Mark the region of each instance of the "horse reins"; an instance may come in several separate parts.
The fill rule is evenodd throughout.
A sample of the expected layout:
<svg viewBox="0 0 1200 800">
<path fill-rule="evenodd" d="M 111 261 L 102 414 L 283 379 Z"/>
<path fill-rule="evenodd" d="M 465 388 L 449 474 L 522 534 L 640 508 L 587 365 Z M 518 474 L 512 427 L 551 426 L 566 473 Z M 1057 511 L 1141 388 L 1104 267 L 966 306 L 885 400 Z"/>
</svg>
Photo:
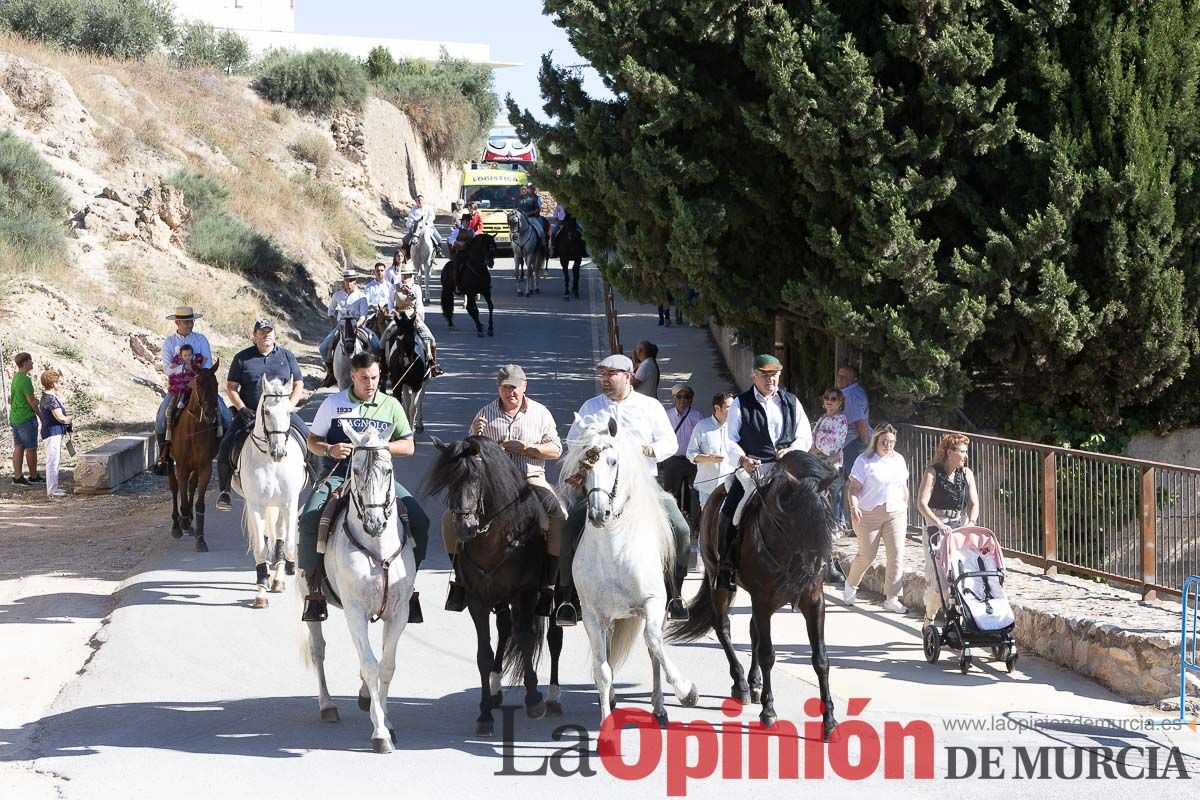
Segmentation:
<svg viewBox="0 0 1200 800">
<path fill-rule="evenodd" d="M 269 436 L 282 435 L 286 436 L 290 434 L 290 427 L 283 430 L 272 430 L 267 427 L 264 400 L 270 399 L 290 397 L 290 394 L 274 393 L 269 394 L 265 394 L 260 397 L 260 404 L 263 408 L 262 419 L 262 436 L 260 437 L 257 430 L 252 430 L 249 438 L 254 442 L 257 449 L 265 455 L 269 455 L 267 448 L 271 443 Z M 264 442 L 262 446 L 257 443 L 260 441 Z"/>
<path fill-rule="evenodd" d="M 372 614 L 369 621 L 373 623 L 380 620 L 386 611 L 390 588 L 389 571 L 394 560 L 402 555 L 407 539 L 407 529 L 400 538 L 400 543 L 394 554 L 383 560 L 355 538 L 350 526 L 344 524 L 343 527 L 351 544 L 371 561 L 377 562 L 381 568 L 383 580 L 383 598 L 379 611 Z M 385 524 L 390 518 L 394 502 L 392 481 L 389 480 L 385 502 L 380 504 L 363 503 L 355 490 L 354 472 L 351 468 L 348 481 L 351 503 L 360 518 L 364 517 L 364 509 L 384 508 Z M 360 447 L 355 449 L 375 451 L 388 449 L 386 445 L 370 447 Z"/>
</svg>

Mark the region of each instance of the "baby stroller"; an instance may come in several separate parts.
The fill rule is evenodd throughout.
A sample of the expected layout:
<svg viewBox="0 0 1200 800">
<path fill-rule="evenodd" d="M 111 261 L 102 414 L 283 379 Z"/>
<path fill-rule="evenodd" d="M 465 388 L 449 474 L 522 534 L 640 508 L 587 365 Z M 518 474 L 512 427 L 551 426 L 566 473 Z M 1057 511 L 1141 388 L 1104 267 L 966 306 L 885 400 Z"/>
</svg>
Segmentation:
<svg viewBox="0 0 1200 800">
<path fill-rule="evenodd" d="M 955 529 L 944 535 L 935 527 L 927 528 L 930 554 L 945 616 L 942 631 L 933 623 L 927 623 L 922 630 L 925 657 L 930 664 L 937 663 L 942 646 L 961 651 L 958 664 L 963 675 L 969 671 L 972 659 L 970 647 L 989 647 L 994 659 L 1004 662 L 1009 673 L 1013 672 L 1018 656 L 1012 632 L 1016 620 L 1004 590 L 1005 573 L 1001 548 L 992 531 L 982 527 L 966 526 Z"/>
</svg>

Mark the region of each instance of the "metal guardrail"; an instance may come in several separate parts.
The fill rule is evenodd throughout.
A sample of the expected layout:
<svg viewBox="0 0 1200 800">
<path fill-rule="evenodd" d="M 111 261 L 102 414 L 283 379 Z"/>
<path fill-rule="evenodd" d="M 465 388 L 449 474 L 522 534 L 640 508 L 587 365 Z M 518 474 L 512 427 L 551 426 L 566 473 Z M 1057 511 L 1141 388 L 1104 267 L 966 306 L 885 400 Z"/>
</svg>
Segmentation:
<svg viewBox="0 0 1200 800">
<path fill-rule="evenodd" d="M 1198 663 L 1198 623 L 1200 623 L 1200 576 L 1191 575 L 1184 582 L 1181 599 L 1180 687 L 1178 721 L 1183 722 L 1186 718 L 1186 705 L 1187 691 L 1186 678 L 1189 671 L 1200 673 L 1200 663 Z"/>
<path fill-rule="evenodd" d="M 1180 596 L 1188 576 L 1200 573 L 1200 469 L 1107 455 L 983 435 L 967 434 L 971 440 L 969 456 L 980 496 L 980 523 L 994 531 L 1006 553 L 1044 567 L 1048 575 L 1061 569 L 1137 588 L 1145 599 L 1153 599 L 1157 592 Z M 959 431 L 905 424 L 898 426 L 898 450 L 909 464 L 911 485 L 910 522 L 925 525 L 915 507 L 922 472 L 932 459 L 942 435 Z"/>
</svg>

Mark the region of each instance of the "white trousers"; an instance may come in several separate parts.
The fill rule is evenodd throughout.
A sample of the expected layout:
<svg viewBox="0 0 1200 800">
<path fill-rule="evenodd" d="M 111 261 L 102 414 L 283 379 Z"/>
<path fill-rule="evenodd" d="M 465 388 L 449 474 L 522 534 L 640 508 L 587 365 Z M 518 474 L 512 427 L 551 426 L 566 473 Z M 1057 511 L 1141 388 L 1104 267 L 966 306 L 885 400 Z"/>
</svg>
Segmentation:
<svg viewBox="0 0 1200 800">
<path fill-rule="evenodd" d="M 44 441 L 46 454 L 46 488 L 48 496 L 59 490 L 59 478 L 58 473 L 61 457 L 62 434 L 47 437 Z"/>
</svg>

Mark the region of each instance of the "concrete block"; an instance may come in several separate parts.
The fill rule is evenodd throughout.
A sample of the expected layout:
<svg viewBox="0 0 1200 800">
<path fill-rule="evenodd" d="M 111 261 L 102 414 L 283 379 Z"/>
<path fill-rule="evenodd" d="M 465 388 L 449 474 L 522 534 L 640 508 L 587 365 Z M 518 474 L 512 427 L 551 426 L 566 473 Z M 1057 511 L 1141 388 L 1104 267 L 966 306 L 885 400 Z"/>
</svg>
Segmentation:
<svg viewBox="0 0 1200 800">
<path fill-rule="evenodd" d="M 155 464 L 158 458 L 157 439 L 152 431 L 151 433 L 121 436 L 82 455 L 78 461 L 74 475 L 76 493 L 103 493 L 140 474 Z"/>
</svg>

